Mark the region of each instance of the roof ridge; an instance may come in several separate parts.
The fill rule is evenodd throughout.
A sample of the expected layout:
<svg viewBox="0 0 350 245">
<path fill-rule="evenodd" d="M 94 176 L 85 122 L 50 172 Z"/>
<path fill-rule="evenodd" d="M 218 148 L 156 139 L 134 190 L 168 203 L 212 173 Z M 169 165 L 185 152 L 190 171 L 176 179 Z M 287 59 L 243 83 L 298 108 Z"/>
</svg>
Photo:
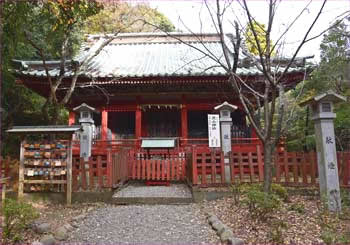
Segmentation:
<svg viewBox="0 0 350 245">
<path fill-rule="evenodd" d="M 168 37 L 177 35 L 178 36 L 218 36 L 218 34 L 216 33 L 211 32 L 205 33 L 200 33 L 180 32 L 171 32 L 167 33 L 163 32 L 132 32 L 128 33 L 121 33 L 117 34 L 116 38 L 121 37 L 139 37 L 148 36 L 159 37 L 164 36 Z M 96 38 L 107 37 L 115 35 L 116 34 L 110 33 L 99 33 L 97 34 L 87 34 L 86 36 L 89 38 Z"/>
<path fill-rule="evenodd" d="M 185 44 L 200 43 L 220 43 L 220 41 L 203 41 L 197 40 L 199 41 L 185 41 L 183 42 L 179 41 L 169 42 L 164 41 L 156 42 L 133 42 L 117 43 L 113 43 L 113 42 L 108 45 L 114 46 L 121 45 L 149 45 L 166 44 L 182 44 L 187 45 Z"/>
</svg>

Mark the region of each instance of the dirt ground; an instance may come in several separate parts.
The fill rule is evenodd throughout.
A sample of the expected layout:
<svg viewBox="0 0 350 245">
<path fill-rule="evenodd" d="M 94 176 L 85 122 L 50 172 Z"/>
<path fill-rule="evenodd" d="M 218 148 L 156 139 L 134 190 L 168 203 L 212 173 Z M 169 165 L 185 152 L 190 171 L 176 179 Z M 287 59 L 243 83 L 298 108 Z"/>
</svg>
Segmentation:
<svg viewBox="0 0 350 245">
<path fill-rule="evenodd" d="M 214 213 L 224 223 L 230 227 L 236 237 L 242 239 L 248 244 L 276 243 L 293 244 L 338 243 L 350 243 L 350 213 L 349 208 L 344 208 L 344 212 L 339 215 L 328 213 L 322 205 L 317 195 L 309 195 L 305 196 L 298 194 L 290 195 L 288 202 L 283 202 L 280 210 L 270 215 L 265 220 L 260 220 L 252 217 L 242 196 L 240 202 L 235 204 L 234 197 L 229 197 L 211 201 L 206 201 L 195 206 L 201 214 Z M 72 220 L 73 217 L 84 214 L 96 211 L 96 210 L 107 206 L 103 203 L 75 204 L 70 207 L 64 205 L 50 204 L 38 202 L 33 204 L 40 214 L 39 221 L 50 223 L 53 230 Z M 27 229 L 23 235 L 25 239 L 23 243 L 29 244 L 34 241 L 39 240 L 40 236 L 30 229 Z"/>
<path fill-rule="evenodd" d="M 72 206 L 68 207 L 66 205 L 56 204 L 51 204 L 44 202 L 32 202 L 33 207 L 38 211 L 39 217 L 35 222 L 50 223 L 52 232 L 67 222 L 71 222 L 73 217 L 91 212 L 97 208 L 106 205 L 102 203 L 99 203 L 73 204 Z M 22 235 L 23 239 L 21 244 L 31 244 L 32 242 L 40 240 L 41 235 L 40 235 L 35 232 L 29 227 Z M 1 221 L 4 217 L 0 215 Z"/>
<path fill-rule="evenodd" d="M 244 201 L 244 196 L 242 196 L 240 201 L 236 204 L 233 197 L 229 197 L 213 201 L 204 202 L 201 206 L 202 211 L 215 214 L 220 220 L 231 228 L 235 236 L 243 240 L 248 244 L 276 243 L 281 244 L 291 244 L 342 243 L 350 244 L 350 213 L 349 207 L 344 207 L 343 211 L 339 216 L 328 212 L 321 203 L 318 196 L 304 196 L 300 195 L 290 195 L 288 202 L 283 202 L 279 211 L 273 213 L 264 219 L 253 218 L 247 206 Z"/>
</svg>

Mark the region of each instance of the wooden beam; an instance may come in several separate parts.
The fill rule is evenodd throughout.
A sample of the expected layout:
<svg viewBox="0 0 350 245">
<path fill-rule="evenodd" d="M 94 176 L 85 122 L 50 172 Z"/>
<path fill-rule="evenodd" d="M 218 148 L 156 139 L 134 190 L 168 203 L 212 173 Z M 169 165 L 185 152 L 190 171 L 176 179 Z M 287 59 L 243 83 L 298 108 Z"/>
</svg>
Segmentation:
<svg viewBox="0 0 350 245">
<path fill-rule="evenodd" d="M 138 106 L 135 112 L 135 135 L 136 139 L 140 139 L 141 135 L 142 127 L 142 113 L 141 108 L 142 107 Z"/>
<path fill-rule="evenodd" d="M 181 135 L 183 139 L 187 139 L 188 137 L 188 126 L 187 122 L 188 124 L 187 113 L 187 109 L 186 105 L 182 105 L 181 108 Z"/>
</svg>

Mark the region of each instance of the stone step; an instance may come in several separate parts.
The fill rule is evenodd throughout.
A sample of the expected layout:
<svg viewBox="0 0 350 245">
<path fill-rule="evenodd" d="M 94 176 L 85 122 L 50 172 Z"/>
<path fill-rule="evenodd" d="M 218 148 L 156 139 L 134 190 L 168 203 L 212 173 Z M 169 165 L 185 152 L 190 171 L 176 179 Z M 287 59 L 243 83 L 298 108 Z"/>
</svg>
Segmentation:
<svg viewBox="0 0 350 245">
<path fill-rule="evenodd" d="M 190 198 L 186 198 L 166 197 L 114 197 L 113 195 L 112 202 L 112 203 L 122 205 L 146 204 L 153 205 L 157 204 L 161 205 L 178 204 L 188 204 L 193 203 L 193 201 L 192 197 Z"/>
<path fill-rule="evenodd" d="M 190 190 L 187 185 L 183 184 L 171 184 L 168 186 L 147 186 L 143 183 L 133 183 L 115 192 L 112 198 L 112 202 L 116 204 L 188 204 L 193 202 L 192 194 Z"/>
</svg>

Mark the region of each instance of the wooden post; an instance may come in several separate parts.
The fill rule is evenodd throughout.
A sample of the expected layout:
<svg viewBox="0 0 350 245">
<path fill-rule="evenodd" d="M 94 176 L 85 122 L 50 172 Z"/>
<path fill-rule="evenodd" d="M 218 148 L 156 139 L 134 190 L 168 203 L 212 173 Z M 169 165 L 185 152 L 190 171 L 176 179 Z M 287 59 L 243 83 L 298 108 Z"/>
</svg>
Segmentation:
<svg viewBox="0 0 350 245">
<path fill-rule="evenodd" d="M 108 112 L 104 109 L 102 110 L 101 127 L 101 140 L 106 141 L 107 139 L 108 123 Z"/>
<path fill-rule="evenodd" d="M 264 179 L 264 164 L 262 156 L 262 154 L 261 150 L 260 145 L 257 145 L 257 154 L 258 164 L 259 180 L 260 181 L 262 182 Z"/>
<path fill-rule="evenodd" d="M 69 114 L 68 125 L 74 125 L 75 123 L 75 113 L 72 111 L 70 111 Z"/>
<path fill-rule="evenodd" d="M 186 105 L 181 105 L 181 133 L 182 139 L 187 139 L 188 137 L 188 120 L 187 109 Z M 185 146 L 187 142 L 186 141 L 182 141 L 184 142 L 184 144 Z"/>
<path fill-rule="evenodd" d="M 71 205 L 72 199 L 72 141 L 70 140 L 68 144 L 68 153 L 67 170 L 67 178 L 66 182 L 67 186 L 67 195 L 66 199 L 67 205 Z"/>
<path fill-rule="evenodd" d="M 140 139 L 141 137 L 142 121 L 142 112 L 140 106 L 137 106 L 137 108 L 135 112 L 135 137 L 136 139 Z"/>
<path fill-rule="evenodd" d="M 1 183 L 2 185 L 2 206 L 3 208 L 5 204 L 6 194 L 6 180 L 5 180 Z"/>
<path fill-rule="evenodd" d="M 192 151 L 192 176 L 193 174 L 192 179 L 193 185 L 197 185 L 198 184 L 198 180 L 197 165 L 197 155 L 196 146 L 193 146 Z"/>
<path fill-rule="evenodd" d="M 113 186 L 114 181 L 113 180 L 113 160 L 110 147 L 109 149 L 108 147 L 107 152 L 107 186 L 110 188 L 114 187 Z M 121 171 L 120 167 L 118 170 L 119 171 Z M 119 151 L 119 155 L 121 154 Z"/>
<path fill-rule="evenodd" d="M 21 141 L 20 150 L 20 155 L 19 172 L 19 178 L 18 195 L 18 199 L 22 199 L 23 198 L 24 186 L 24 147 L 25 141 Z"/>
</svg>

